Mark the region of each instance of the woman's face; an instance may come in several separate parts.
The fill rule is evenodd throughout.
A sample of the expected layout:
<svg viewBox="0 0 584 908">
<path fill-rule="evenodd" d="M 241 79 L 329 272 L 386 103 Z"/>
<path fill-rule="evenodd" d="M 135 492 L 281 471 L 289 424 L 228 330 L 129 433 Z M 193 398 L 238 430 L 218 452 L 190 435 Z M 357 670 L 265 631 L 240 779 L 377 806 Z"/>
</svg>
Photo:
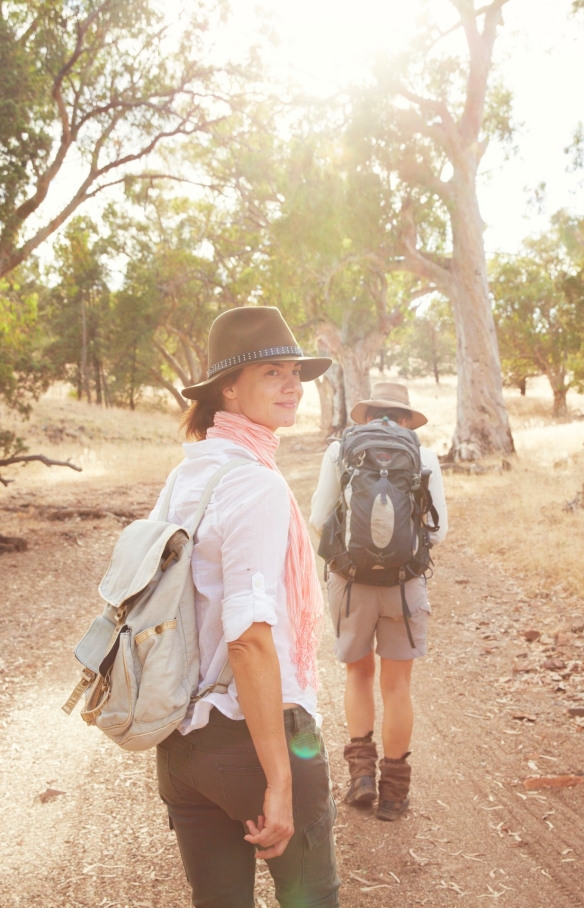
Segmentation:
<svg viewBox="0 0 584 908">
<path fill-rule="evenodd" d="M 278 428 L 294 425 L 298 406 L 304 392 L 300 379 L 301 363 L 285 361 L 283 362 L 268 362 L 250 365 L 243 368 L 241 373 L 233 383 L 223 388 L 224 403 L 227 411 L 245 416 L 253 422 L 263 426 L 274 432 Z"/>
</svg>

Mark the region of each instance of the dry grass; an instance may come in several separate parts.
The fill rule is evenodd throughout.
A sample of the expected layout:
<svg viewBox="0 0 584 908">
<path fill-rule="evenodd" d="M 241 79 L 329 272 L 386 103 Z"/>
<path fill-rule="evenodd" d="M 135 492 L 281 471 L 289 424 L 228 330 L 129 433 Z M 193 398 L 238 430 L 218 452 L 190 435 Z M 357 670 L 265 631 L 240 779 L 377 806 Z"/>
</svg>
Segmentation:
<svg viewBox="0 0 584 908">
<path fill-rule="evenodd" d="M 475 476 L 447 475 L 446 482 L 451 521 L 459 526 L 459 538 L 468 537 L 470 547 L 478 554 L 493 558 L 522 577 L 527 590 L 534 594 L 542 590 L 578 596 L 584 587 L 584 560 L 582 553 L 584 534 L 584 508 L 564 511 L 566 503 L 581 493 L 584 480 L 584 420 L 577 418 L 584 410 L 584 396 L 570 395 L 573 420 L 560 423 L 551 420 L 551 395 L 544 381 L 533 382 L 525 399 L 512 391 L 506 395 L 517 451 L 511 472 Z M 119 483 L 160 482 L 181 457 L 178 412 L 169 407 L 168 412 L 107 410 L 82 404 L 68 397 L 64 389 L 56 389 L 40 401 L 25 432 L 32 453 L 39 451 L 59 459 L 69 458 L 84 468 L 82 473 L 34 464 L 5 473 L 18 481 L 2 494 L 42 488 L 52 490 L 51 498 L 57 501 L 60 492 L 76 491 Z M 422 442 L 442 454 L 448 449 L 455 421 L 456 379 L 447 377 L 438 387 L 430 379 L 410 382 L 411 402 L 429 416 L 429 423 L 419 432 Z M 315 387 L 308 385 L 296 428 L 281 433 L 286 436 L 318 433 L 319 402 Z"/>
<path fill-rule="evenodd" d="M 512 460 L 512 471 L 477 476 L 447 475 L 445 479 L 451 522 L 458 524 L 460 537 L 468 536 L 469 545 L 476 553 L 499 561 L 523 580 L 527 592 L 535 596 L 543 591 L 556 595 L 581 596 L 584 588 L 584 506 L 566 510 L 567 503 L 579 496 L 580 503 L 584 505 L 584 420 L 579 418 L 584 411 L 584 396 L 571 394 L 569 398 L 571 417 L 563 423 L 551 419 L 552 396 L 546 381 L 538 380 L 531 383 L 528 396 L 522 397 L 516 392 L 507 392 L 506 397 L 517 454 Z M 430 424 L 419 431 L 422 441 L 441 453 L 446 450 L 455 421 L 455 383 L 452 379 L 432 398 L 432 385 L 414 382 L 411 396 L 430 417 Z"/>
</svg>

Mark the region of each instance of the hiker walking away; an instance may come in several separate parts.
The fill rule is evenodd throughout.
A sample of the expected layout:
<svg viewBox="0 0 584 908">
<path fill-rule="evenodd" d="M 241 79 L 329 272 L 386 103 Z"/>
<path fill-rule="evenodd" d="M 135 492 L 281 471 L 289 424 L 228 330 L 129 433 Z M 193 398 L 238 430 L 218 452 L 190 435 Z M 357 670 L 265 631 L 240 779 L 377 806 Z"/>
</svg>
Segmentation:
<svg viewBox="0 0 584 908">
<path fill-rule="evenodd" d="M 341 441 L 333 441 L 324 455 L 318 485 L 313 497 L 310 523 L 322 538 L 319 552 L 328 561 L 328 591 L 330 611 L 336 631 L 335 655 L 346 665 L 345 707 L 350 741 L 343 752 L 351 774 L 346 802 L 357 807 L 369 805 L 379 796 L 376 815 L 381 820 L 395 820 L 408 809 L 411 769 L 408 761 L 414 714 L 409 690 L 413 660 L 425 655 L 429 606 L 425 576 L 431 563 L 430 548 L 443 540 L 447 531 L 447 512 L 438 456 L 420 445 L 414 430 L 428 422 L 425 416 L 411 407 L 406 386 L 392 382 L 375 383 L 370 399 L 356 403 L 350 415 L 357 425 L 346 429 Z M 381 658 L 380 682 L 383 705 L 382 732 L 383 756 L 380 761 L 379 793 L 376 786 L 377 747 L 373 739 L 374 717 L 375 639 L 377 653 Z"/>
<path fill-rule="evenodd" d="M 224 475 L 215 488 L 197 532 L 192 559 L 201 665 L 199 691 L 216 684 L 228 657 L 233 677 L 190 707 L 181 725 L 156 748 L 159 789 L 177 838 L 194 905 L 209 908 L 253 908 L 256 857 L 265 859 L 274 880 L 277 900 L 282 908 L 338 907 L 338 888 L 333 837 L 336 809 L 330 793 L 328 763 L 316 711 L 316 652 L 323 602 L 310 541 L 296 501 L 275 464 L 278 428 L 293 425 L 303 392 L 302 383 L 318 377 L 329 367 L 330 359 L 305 357 L 279 311 L 268 306 L 231 309 L 217 318 L 210 329 L 208 379 L 183 390 L 183 396 L 193 402 L 184 420 L 189 440 L 173 487 L 168 520 L 188 527 L 208 481 L 221 466 L 238 457 L 247 461 Z M 155 519 L 164 497 L 164 490 L 151 517 Z"/>
</svg>

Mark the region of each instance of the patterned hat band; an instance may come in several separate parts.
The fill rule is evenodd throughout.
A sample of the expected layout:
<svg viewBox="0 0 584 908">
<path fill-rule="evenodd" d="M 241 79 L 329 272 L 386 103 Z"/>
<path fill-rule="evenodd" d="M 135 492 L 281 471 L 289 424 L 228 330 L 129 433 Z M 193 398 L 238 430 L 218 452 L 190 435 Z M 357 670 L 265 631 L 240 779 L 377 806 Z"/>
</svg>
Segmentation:
<svg viewBox="0 0 584 908">
<path fill-rule="evenodd" d="M 214 375 L 229 368 L 260 360 L 282 355 L 291 355 L 303 357 L 303 353 L 302 349 L 296 346 L 278 346 L 241 354 L 221 361 L 215 364 L 208 369 L 207 376 L 209 380 Z"/>
</svg>

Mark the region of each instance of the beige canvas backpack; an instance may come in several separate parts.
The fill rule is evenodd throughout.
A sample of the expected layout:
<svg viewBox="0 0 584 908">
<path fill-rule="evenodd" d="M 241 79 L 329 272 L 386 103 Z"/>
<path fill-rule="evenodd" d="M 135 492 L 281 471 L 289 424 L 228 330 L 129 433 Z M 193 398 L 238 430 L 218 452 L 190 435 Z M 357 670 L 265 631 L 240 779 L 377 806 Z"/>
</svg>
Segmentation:
<svg viewBox="0 0 584 908">
<path fill-rule="evenodd" d="M 171 474 L 158 520 L 136 520 L 124 529 L 116 543 L 109 566 L 98 590 L 106 604 L 103 613 L 95 619 L 75 649 L 75 655 L 84 667 L 81 680 L 62 709 L 69 715 L 84 694 L 85 700 L 81 715 L 87 725 L 95 725 L 125 750 L 140 751 L 156 745 L 178 727 L 190 705 L 214 691 L 226 692 L 233 675 L 227 661 L 215 682 L 198 692 L 200 661 L 195 609 L 195 593 L 191 564 L 194 537 L 216 485 L 229 470 L 255 463 L 244 457 L 228 462 L 214 474 L 204 491 L 190 527 L 168 523 L 167 519 L 176 473 Z"/>
</svg>

